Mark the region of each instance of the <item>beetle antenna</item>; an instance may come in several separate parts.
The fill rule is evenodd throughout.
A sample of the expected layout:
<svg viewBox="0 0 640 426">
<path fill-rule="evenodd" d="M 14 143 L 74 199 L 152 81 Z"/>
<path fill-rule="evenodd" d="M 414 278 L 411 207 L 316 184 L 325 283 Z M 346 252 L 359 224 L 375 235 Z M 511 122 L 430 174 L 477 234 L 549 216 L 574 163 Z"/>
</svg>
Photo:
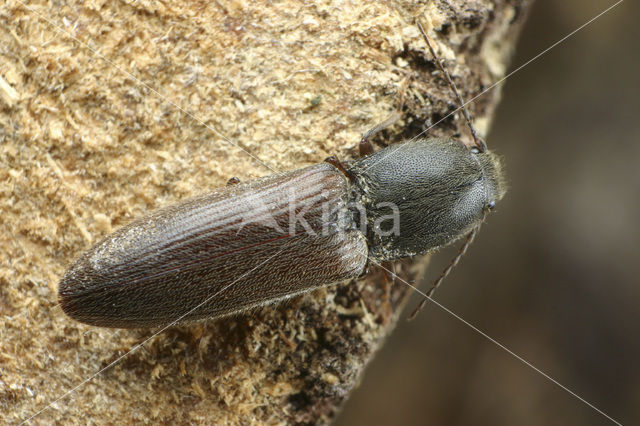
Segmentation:
<svg viewBox="0 0 640 426">
<path fill-rule="evenodd" d="M 464 255 L 476 236 L 479 226 L 477 224 L 467 236 L 455 257 L 451 261 L 449 265 L 443 270 L 441 274 L 434 282 L 431 287 L 426 293 L 425 297 L 413 311 L 408 319 L 413 320 L 417 314 L 425 305 L 428 299 L 430 299 L 442 282 L 450 273 Z"/>
<path fill-rule="evenodd" d="M 464 116 L 471 131 L 476 147 L 482 152 L 486 152 L 486 144 L 477 134 L 473 126 L 464 102 L 459 93 L 456 86 L 447 70 L 446 70 L 431 44 L 428 37 L 421 24 L 418 21 L 417 25 L 438 67 L 445 76 L 449 85 L 455 94 L 460 104 L 460 109 L 462 109 Z"/>
</svg>

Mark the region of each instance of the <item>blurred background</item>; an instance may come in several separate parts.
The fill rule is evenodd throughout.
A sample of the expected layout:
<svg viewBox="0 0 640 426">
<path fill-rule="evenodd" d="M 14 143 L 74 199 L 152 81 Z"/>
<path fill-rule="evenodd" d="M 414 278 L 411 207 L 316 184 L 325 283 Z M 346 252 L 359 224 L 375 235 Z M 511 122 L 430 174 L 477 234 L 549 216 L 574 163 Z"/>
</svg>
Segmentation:
<svg viewBox="0 0 640 426">
<path fill-rule="evenodd" d="M 640 8 L 636 2 L 627 0 L 510 78 L 503 89 L 503 98 L 488 139 L 489 146 L 504 156 L 510 188 L 467 255 L 436 295 L 437 300 L 621 423 L 640 424 L 640 160 L 639 90 L 640 62 L 638 51 Z M 336 423 L 340 425 L 370 424 L 381 425 L 592 425 L 613 424 L 596 411 L 434 305 L 428 305 L 414 322 L 402 321 L 373 362 Z M 610 6 L 614 1 L 538 0 L 523 31 L 510 69 L 516 68 Z M 434 256 L 430 278 L 435 278 L 456 252 L 453 247 Z"/>
</svg>

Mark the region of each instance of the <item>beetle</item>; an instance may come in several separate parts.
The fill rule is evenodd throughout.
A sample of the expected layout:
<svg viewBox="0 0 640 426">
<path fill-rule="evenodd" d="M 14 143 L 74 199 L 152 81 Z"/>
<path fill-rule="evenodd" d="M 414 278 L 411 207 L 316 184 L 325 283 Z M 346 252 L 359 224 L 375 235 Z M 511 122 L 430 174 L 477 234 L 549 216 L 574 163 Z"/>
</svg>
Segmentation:
<svg viewBox="0 0 640 426">
<path fill-rule="evenodd" d="M 148 327 L 227 316 L 286 299 L 334 283 L 361 276 L 368 265 L 431 252 L 475 231 L 486 215 L 504 195 L 505 187 L 500 159 L 477 136 L 453 82 L 437 57 L 423 29 L 419 26 L 431 53 L 460 101 L 476 145 L 470 148 L 459 140 L 419 137 L 372 152 L 367 133 L 361 144 L 362 158 L 344 163 L 333 157 L 320 164 L 243 183 L 232 181 L 225 187 L 156 211 L 132 222 L 111 234 L 80 256 L 61 279 L 58 292 L 60 307 L 72 318 L 91 325 L 127 328 Z"/>
</svg>

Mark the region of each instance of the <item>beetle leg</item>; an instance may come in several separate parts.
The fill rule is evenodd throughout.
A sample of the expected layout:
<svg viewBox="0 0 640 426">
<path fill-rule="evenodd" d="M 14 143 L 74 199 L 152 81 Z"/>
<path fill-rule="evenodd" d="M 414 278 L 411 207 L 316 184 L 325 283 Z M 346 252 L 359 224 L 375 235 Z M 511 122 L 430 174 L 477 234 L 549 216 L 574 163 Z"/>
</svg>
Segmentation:
<svg viewBox="0 0 640 426">
<path fill-rule="evenodd" d="M 395 112 L 385 120 L 364 133 L 359 145 L 359 150 L 360 156 L 365 156 L 371 154 L 373 151 L 373 147 L 369 139 L 377 133 L 389 126 L 393 124 L 400 118 L 400 114 L 397 112 Z"/>
<path fill-rule="evenodd" d="M 352 173 L 348 170 L 346 168 L 342 162 L 335 156 L 329 156 L 331 157 L 327 157 L 324 161 L 330 164 L 336 168 L 340 171 L 348 178 L 350 182 L 354 182 L 354 177 Z"/>
<path fill-rule="evenodd" d="M 382 324 L 387 324 L 391 317 L 392 310 L 391 303 L 391 289 L 395 283 L 396 273 L 396 269 L 395 262 L 389 261 L 385 261 L 382 265 L 385 278 L 383 288 L 382 305 L 383 311 L 382 320 Z"/>
</svg>

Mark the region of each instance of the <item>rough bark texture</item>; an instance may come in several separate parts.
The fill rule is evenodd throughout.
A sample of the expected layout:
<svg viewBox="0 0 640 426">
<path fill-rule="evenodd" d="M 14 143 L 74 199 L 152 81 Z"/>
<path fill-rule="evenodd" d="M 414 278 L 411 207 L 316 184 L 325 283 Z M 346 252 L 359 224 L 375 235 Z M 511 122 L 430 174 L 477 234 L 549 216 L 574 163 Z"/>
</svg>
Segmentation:
<svg viewBox="0 0 640 426">
<path fill-rule="evenodd" d="M 361 134 L 398 109 L 403 118 L 375 138 L 391 144 L 416 135 L 457 107 L 452 93 L 439 76 L 414 23 L 419 18 L 427 26 L 465 100 L 502 77 L 528 5 L 527 1 L 343 2 L 135 2 L 29 2 L 28 7 L 11 0 L 0 7 L 0 275 L 0 423 L 17 423 L 39 412 L 35 423 L 182 422 L 217 424 L 325 423 L 336 415 L 370 359 L 397 320 L 409 290 L 395 283 L 387 299 L 385 275 L 375 270 L 364 280 L 333 286 L 285 304 L 226 320 L 175 327 L 152 337 L 154 331 L 119 331 L 79 325 L 65 317 L 56 303 L 56 285 L 69 263 L 93 242 L 120 225 L 153 208 L 223 185 L 232 175 L 244 179 L 316 163 L 333 154 L 351 159 Z M 493 90 L 468 107 L 480 132 L 485 134 L 500 91 Z M 461 116 L 445 119 L 430 135 L 468 135 Z M 397 264 L 399 274 L 406 280 L 418 280 L 426 262 Z M 147 343 L 105 370 L 101 370 L 151 336 Z"/>
</svg>

